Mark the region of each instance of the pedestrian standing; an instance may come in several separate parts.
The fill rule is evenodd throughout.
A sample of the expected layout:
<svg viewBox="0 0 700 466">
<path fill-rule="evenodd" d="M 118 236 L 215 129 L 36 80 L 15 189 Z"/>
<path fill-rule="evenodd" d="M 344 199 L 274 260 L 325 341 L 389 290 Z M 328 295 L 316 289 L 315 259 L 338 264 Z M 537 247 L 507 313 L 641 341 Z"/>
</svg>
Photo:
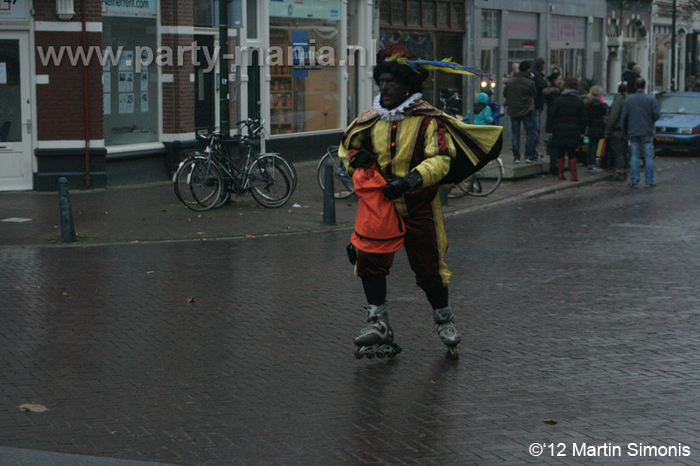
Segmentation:
<svg viewBox="0 0 700 466">
<path fill-rule="evenodd" d="M 588 125 L 586 134 L 588 138 L 587 163 L 588 170 L 594 172 L 601 172 L 600 164 L 601 162 L 597 156 L 599 142 L 604 138 L 605 128 L 605 120 L 607 115 L 608 109 L 607 105 L 602 100 L 602 88 L 599 86 L 592 86 L 585 100 L 586 109 L 588 121 Z"/>
<path fill-rule="evenodd" d="M 628 95 L 632 94 L 637 90 L 634 87 L 634 80 L 638 77 L 640 77 L 640 75 L 634 71 L 634 67 L 637 66 L 635 62 L 631 61 L 627 63 L 627 68 L 623 72 L 621 78 L 622 84 L 625 84 L 627 87 Z"/>
<path fill-rule="evenodd" d="M 580 145 L 587 126 L 587 117 L 584 103 L 579 94 L 579 83 L 578 78 L 567 78 L 564 86 L 564 90 L 555 101 L 550 114 L 552 119 L 552 138 L 551 147 L 556 157 L 558 179 L 563 180 L 567 179 L 564 174 L 565 157 L 568 156 L 568 164 L 571 177 L 571 181 L 578 181 L 577 172 L 577 149 Z"/>
<path fill-rule="evenodd" d="M 535 140 L 536 146 L 535 148 L 537 160 L 541 159 L 541 155 L 536 149 L 541 131 L 541 118 L 544 108 L 545 100 L 543 95 L 543 91 L 547 86 L 547 82 L 544 75 L 545 61 L 543 58 L 537 58 L 532 69 L 531 77 L 535 83 L 537 93 L 535 99 L 535 113 L 534 117 L 536 126 L 536 135 Z"/>
<path fill-rule="evenodd" d="M 656 98 L 645 93 L 646 81 L 640 77 L 635 80 L 636 92 L 625 99 L 622 111 L 622 127 L 623 135 L 630 140 L 630 187 L 636 187 L 640 180 L 640 154 L 643 154 L 645 162 L 645 183 L 651 187 L 655 186 L 654 173 L 654 149 L 653 145 L 654 127 L 654 122 L 660 118 L 660 107 Z"/>
<path fill-rule="evenodd" d="M 611 107 L 608 119 L 606 123 L 605 136 L 607 143 L 607 148 L 608 156 L 615 170 L 615 175 L 613 179 L 616 181 L 624 181 L 626 177 L 628 162 L 627 148 L 628 144 L 622 133 L 621 119 L 623 106 L 627 93 L 627 86 L 624 84 L 620 84 Z"/>
<path fill-rule="evenodd" d="M 526 136 L 525 156 L 527 162 L 532 162 L 536 160 L 535 144 L 536 140 L 535 103 L 535 98 L 537 94 L 536 85 L 530 75 L 531 64 L 527 61 L 524 61 L 519 64 L 519 72 L 511 79 L 507 83 L 504 92 L 505 97 L 508 103 L 508 115 L 511 119 L 512 139 L 512 149 L 515 164 L 520 162 L 520 130 L 521 124 L 525 126 Z"/>
<path fill-rule="evenodd" d="M 438 190 L 441 181 L 450 171 L 452 159 L 464 152 L 463 146 L 484 155 L 500 149 L 502 127 L 465 125 L 432 106 L 422 97 L 421 88 L 429 73 L 419 65 L 426 62 L 434 69 L 444 62 L 415 60 L 411 54 L 384 56 L 381 51 L 372 75 L 379 90 L 372 107 L 360 114 L 345 131 L 342 138 L 339 153 L 350 173 L 360 168 L 368 169 L 376 164 L 387 179 L 383 194 L 393 204 L 404 225 L 404 246 L 418 286 L 423 290 L 431 307 L 436 330 L 443 343 L 454 351 L 461 338 L 453 321 L 454 315 L 448 299 L 448 289 L 451 273 L 445 262 L 447 242 Z M 393 263 L 395 252 L 383 252 L 378 238 L 364 238 L 358 234 L 356 221 L 356 235 L 365 242 L 357 245 L 355 272 L 361 279 L 367 303 L 365 308 L 368 325 L 355 340 L 355 356 L 393 355 L 397 352 L 387 312 L 387 276 Z M 383 222 L 383 218 L 375 215 L 369 222 Z"/>
<path fill-rule="evenodd" d="M 554 72 L 546 78 L 549 84 L 543 91 L 543 96 L 545 100 L 547 110 L 545 132 L 546 130 L 547 154 L 549 155 L 550 165 L 550 174 L 555 176 L 557 175 L 556 158 L 551 149 L 552 128 L 553 124 L 551 113 L 554 103 L 564 89 L 564 79 L 560 72 Z"/>
</svg>

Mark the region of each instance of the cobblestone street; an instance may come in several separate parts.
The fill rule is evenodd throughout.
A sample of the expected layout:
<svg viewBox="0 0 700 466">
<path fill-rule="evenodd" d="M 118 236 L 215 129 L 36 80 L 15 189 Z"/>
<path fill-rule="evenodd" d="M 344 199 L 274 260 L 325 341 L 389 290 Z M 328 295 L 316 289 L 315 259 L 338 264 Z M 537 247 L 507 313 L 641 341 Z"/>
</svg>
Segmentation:
<svg viewBox="0 0 700 466">
<path fill-rule="evenodd" d="M 52 452 L 57 465 L 62 453 L 186 465 L 539 464 L 700 464 L 700 260 L 699 161 L 689 157 L 657 161 L 657 188 L 632 188 L 610 181 L 449 216 L 446 223 L 450 246 L 447 261 L 454 274 L 449 296 L 463 334 L 460 361 L 449 361 L 432 325 L 429 304 L 414 283 L 404 253 L 399 253 L 389 280 L 389 310 L 398 342 L 405 350 L 395 359 L 353 359 L 352 340 L 364 325 L 362 290 L 343 252 L 350 234 L 348 229 L 204 242 L 190 241 L 64 246 L 0 246 L 0 291 L 0 464 L 10 464 L 14 448 Z M 620 445 L 621 455 L 580 458 L 573 447 Z M 42 414 L 18 410 L 23 403 L 40 403 L 50 409 Z M 645 455 L 635 455 L 629 444 L 653 446 Z M 540 456 L 532 456 L 533 443 L 545 444 Z"/>
</svg>

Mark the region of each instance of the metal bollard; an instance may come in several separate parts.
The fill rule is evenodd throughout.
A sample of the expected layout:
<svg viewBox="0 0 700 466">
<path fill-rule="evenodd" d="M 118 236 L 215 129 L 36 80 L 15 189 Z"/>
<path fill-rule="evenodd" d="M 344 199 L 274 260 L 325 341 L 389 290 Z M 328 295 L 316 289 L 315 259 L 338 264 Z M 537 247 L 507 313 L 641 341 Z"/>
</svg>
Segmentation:
<svg viewBox="0 0 700 466">
<path fill-rule="evenodd" d="M 334 190 L 334 164 L 329 158 L 324 165 L 324 199 L 323 220 L 323 224 L 332 226 L 336 225 L 335 203 Z"/>
<path fill-rule="evenodd" d="M 442 186 L 439 189 L 440 200 L 442 206 L 448 206 L 448 195 L 449 189 Z"/>
<path fill-rule="evenodd" d="M 67 243 L 71 243 L 76 241 L 76 236 L 73 215 L 69 196 L 68 181 L 65 177 L 61 177 L 58 181 L 60 208 L 61 234 L 62 240 Z"/>
</svg>

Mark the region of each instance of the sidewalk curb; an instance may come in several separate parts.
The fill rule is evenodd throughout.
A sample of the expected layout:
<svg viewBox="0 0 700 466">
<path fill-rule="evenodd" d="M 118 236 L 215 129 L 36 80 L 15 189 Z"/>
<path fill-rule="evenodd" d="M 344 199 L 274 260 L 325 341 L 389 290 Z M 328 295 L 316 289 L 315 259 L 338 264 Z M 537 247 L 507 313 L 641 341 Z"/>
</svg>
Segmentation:
<svg viewBox="0 0 700 466">
<path fill-rule="evenodd" d="M 491 202 L 486 202 L 482 204 L 459 209 L 449 212 L 443 214 L 445 218 L 450 218 L 489 207 L 505 204 L 525 199 L 532 199 L 560 191 L 586 186 L 611 179 L 613 174 L 605 174 L 595 176 L 582 181 L 573 182 L 569 181 L 563 181 L 555 185 L 540 188 L 520 193 L 510 197 Z"/>
</svg>

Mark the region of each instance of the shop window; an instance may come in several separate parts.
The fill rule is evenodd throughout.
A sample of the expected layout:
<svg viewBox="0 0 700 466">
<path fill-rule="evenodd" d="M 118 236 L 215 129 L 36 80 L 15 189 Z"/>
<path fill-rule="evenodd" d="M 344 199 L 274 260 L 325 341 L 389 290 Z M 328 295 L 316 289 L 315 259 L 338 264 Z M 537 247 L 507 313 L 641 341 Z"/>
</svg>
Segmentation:
<svg viewBox="0 0 700 466">
<path fill-rule="evenodd" d="M 536 50 L 536 40 L 518 39 L 508 39 L 508 62 L 518 62 L 526 60 L 532 63 L 536 58 L 535 54 Z"/>
<path fill-rule="evenodd" d="M 390 4 L 388 1 L 382 1 L 384 2 L 380 2 L 380 21 L 383 23 L 391 23 Z"/>
<path fill-rule="evenodd" d="M 400 24 L 406 24 L 405 17 L 405 11 L 406 5 L 404 1 L 398 1 L 394 0 L 392 3 L 391 14 L 392 12 L 391 18 L 393 23 Z"/>
<path fill-rule="evenodd" d="M 295 16 L 290 17 L 286 8 L 279 11 L 271 9 L 270 26 L 270 53 L 267 59 L 270 65 L 271 77 L 270 85 L 271 129 L 272 134 L 280 134 L 333 129 L 339 128 L 340 90 L 340 69 L 335 62 L 346 55 L 340 56 L 340 23 L 340 0 L 307 1 L 304 7 L 298 6 L 292 11 Z"/>
<path fill-rule="evenodd" d="M 439 97 L 438 101 L 432 101 L 434 106 L 444 109 L 446 105 L 452 107 L 458 108 L 465 100 L 462 85 L 463 79 L 463 75 L 451 73 L 439 72 L 433 72 L 432 74 L 435 81 L 435 91 Z M 463 51 L 461 38 L 459 35 L 446 33 L 437 33 L 437 56 L 441 57 L 463 57 Z M 459 95 L 461 99 L 456 99 L 455 94 Z M 461 108 L 462 114 L 465 110 Z"/>
<path fill-rule="evenodd" d="M 194 0 L 193 4 L 194 10 L 194 25 L 197 26 L 209 27 L 213 27 L 214 21 L 214 8 L 212 0 Z"/>
<path fill-rule="evenodd" d="M 440 28 L 447 28 L 449 25 L 449 10 L 443 7 L 439 7 L 437 13 L 437 26 Z"/>
<path fill-rule="evenodd" d="M 440 1 L 418 0 L 382 0 L 380 7 L 380 21 L 382 26 L 394 27 L 409 26 L 443 30 L 464 31 L 464 0 L 444 0 Z"/>
<path fill-rule="evenodd" d="M 219 27 L 220 5 L 219 0 L 194 0 L 193 6 L 194 8 L 193 22 L 195 26 L 204 27 Z M 234 28 L 239 28 L 243 27 L 242 12 L 242 0 L 227 0 L 228 22 L 229 27 Z"/>
<path fill-rule="evenodd" d="M 111 50 L 118 59 L 116 63 L 106 59 L 103 71 L 103 104 L 105 144 L 111 146 L 158 141 L 158 73 L 155 62 L 157 42 L 157 27 L 155 18 L 148 18 L 104 15 L 103 20 L 103 48 Z M 153 52 L 149 58 L 148 51 Z M 117 54 L 121 47 L 121 55 Z"/>
<path fill-rule="evenodd" d="M 247 0 L 246 9 L 246 22 L 247 38 L 251 39 L 255 39 L 258 37 L 257 18 L 257 0 Z"/>
<path fill-rule="evenodd" d="M 494 38 L 494 39 L 499 37 L 500 22 L 500 11 L 492 10 L 482 10 L 481 19 L 481 37 L 484 38 Z"/>
<path fill-rule="evenodd" d="M 435 2 L 429 1 L 423 1 L 423 24 L 427 26 L 435 24 Z"/>
<path fill-rule="evenodd" d="M 458 61 L 462 59 L 463 53 L 461 35 L 452 33 L 438 33 L 431 31 L 401 30 L 394 29 L 380 29 L 379 49 L 398 46 L 406 48 L 419 58 L 436 59 L 451 57 Z M 462 93 L 462 75 L 449 73 L 431 72 L 423 87 L 423 93 L 426 99 L 436 106 L 441 106 L 441 100 L 455 92 Z"/>
<path fill-rule="evenodd" d="M 450 24 L 451 28 L 458 29 L 463 28 L 464 14 L 464 7 L 463 3 L 452 3 L 450 13 Z"/>
<path fill-rule="evenodd" d="M 415 26 L 420 25 L 421 21 L 421 2 L 418 0 L 410 0 L 408 3 L 408 25 Z"/>
</svg>

